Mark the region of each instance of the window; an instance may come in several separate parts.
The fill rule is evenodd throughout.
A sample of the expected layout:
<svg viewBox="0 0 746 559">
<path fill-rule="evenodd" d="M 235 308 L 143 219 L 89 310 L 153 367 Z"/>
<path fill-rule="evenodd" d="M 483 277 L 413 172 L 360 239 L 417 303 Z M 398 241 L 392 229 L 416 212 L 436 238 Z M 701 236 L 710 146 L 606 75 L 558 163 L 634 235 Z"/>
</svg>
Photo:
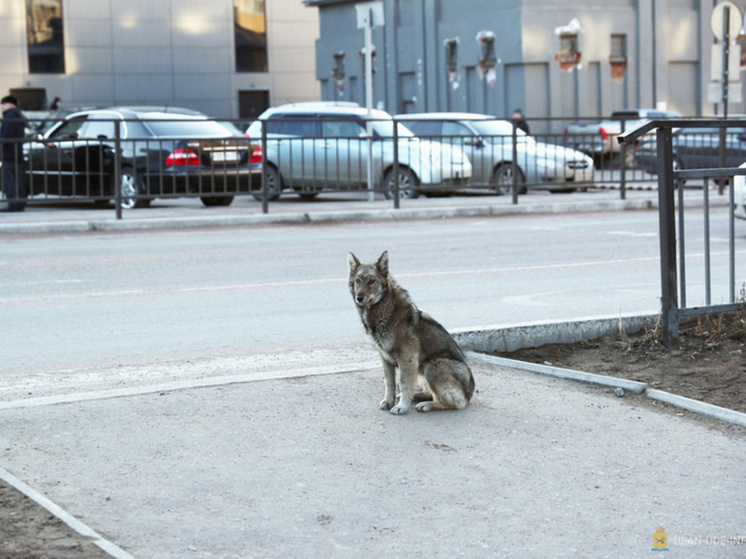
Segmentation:
<svg viewBox="0 0 746 559">
<path fill-rule="evenodd" d="M 62 0 L 26 0 L 27 33 L 29 73 L 65 73 L 63 29 Z"/>
<path fill-rule="evenodd" d="M 322 136 L 332 138 L 352 138 L 364 136 L 366 132 L 363 124 L 358 121 L 339 121 L 331 120 L 322 122 Z"/>
<path fill-rule="evenodd" d="M 239 118 L 246 119 L 255 120 L 261 113 L 269 107 L 269 92 L 265 90 L 251 90 L 249 91 L 239 91 Z"/>
<path fill-rule="evenodd" d="M 611 34 L 611 50 L 610 61 L 613 63 L 627 63 L 627 47 L 626 42 L 627 36 L 624 34 Z"/>
<path fill-rule="evenodd" d="M 454 122 L 447 121 L 443 123 L 443 136 L 469 136 L 473 135 L 471 131 L 466 127 L 462 124 Z"/>
<path fill-rule="evenodd" d="M 234 24 L 236 68 L 236 72 L 268 72 L 266 30 L 265 5 L 264 0 L 234 0 Z"/>
<path fill-rule="evenodd" d="M 270 118 L 267 122 L 267 132 L 270 133 L 302 137 L 313 137 L 318 136 L 315 118 L 317 115 L 300 115 L 296 114 L 290 115 L 279 115 L 279 114 Z"/>
<path fill-rule="evenodd" d="M 79 130 L 86 122 L 86 116 L 81 116 L 66 122 L 56 129 L 50 139 L 55 140 L 66 140 L 77 139 Z"/>
</svg>

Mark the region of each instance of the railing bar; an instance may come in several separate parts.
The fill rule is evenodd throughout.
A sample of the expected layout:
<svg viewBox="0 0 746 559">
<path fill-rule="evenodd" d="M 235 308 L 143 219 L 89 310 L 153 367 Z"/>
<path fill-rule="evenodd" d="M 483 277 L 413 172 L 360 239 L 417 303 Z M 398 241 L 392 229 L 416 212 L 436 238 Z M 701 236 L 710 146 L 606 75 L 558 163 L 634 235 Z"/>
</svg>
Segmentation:
<svg viewBox="0 0 746 559">
<path fill-rule="evenodd" d="M 705 302 L 707 306 L 711 306 L 711 260 L 710 211 L 709 188 L 709 181 L 704 178 L 703 187 L 703 201 L 704 207 L 703 211 L 704 225 L 704 256 L 705 260 L 704 264 L 705 268 Z M 685 304 L 681 306 L 687 306 Z"/>
<path fill-rule="evenodd" d="M 677 187 L 678 207 L 678 217 L 679 237 L 678 241 L 679 249 L 679 290 L 680 294 L 679 307 L 686 307 L 686 297 L 687 293 L 686 286 L 686 258 L 685 223 L 684 200 L 684 193 L 683 184 L 674 179 L 674 186 Z"/>
<path fill-rule="evenodd" d="M 728 212 L 729 220 L 729 246 L 730 298 L 730 302 L 736 303 L 735 274 L 735 196 L 734 192 L 735 188 L 735 181 L 731 180 L 729 189 L 729 205 L 730 211 Z"/>
</svg>

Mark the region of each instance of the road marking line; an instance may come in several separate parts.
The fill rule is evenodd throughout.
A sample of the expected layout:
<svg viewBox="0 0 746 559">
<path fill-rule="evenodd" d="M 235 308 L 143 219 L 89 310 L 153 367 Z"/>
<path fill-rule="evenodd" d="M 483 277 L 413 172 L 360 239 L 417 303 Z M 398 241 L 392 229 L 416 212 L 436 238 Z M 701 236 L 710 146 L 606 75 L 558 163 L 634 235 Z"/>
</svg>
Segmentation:
<svg viewBox="0 0 746 559">
<path fill-rule="evenodd" d="M 363 371 L 379 367 L 381 362 L 377 361 L 361 362 L 341 366 L 323 365 L 292 370 L 286 368 L 270 371 L 195 379 L 168 382 L 151 385 L 73 393 L 31 398 L 19 399 L 0 403 L 0 411 L 5 410 L 45 406 L 144 395 L 162 392 L 166 392 L 213 387 L 271 380 L 278 380 L 311 376 L 320 376 Z"/>
</svg>

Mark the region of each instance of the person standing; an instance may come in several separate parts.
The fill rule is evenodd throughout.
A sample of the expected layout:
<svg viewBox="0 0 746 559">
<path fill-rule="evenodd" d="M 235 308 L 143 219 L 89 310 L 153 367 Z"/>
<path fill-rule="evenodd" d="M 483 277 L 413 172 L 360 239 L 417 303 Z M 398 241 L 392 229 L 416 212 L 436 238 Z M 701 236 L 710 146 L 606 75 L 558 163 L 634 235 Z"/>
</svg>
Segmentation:
<svg viewBox="0 0 746 559">
<path fill-rule="evenodd" d="M 7 95 L 0 100 L 3 118 L 0 127 L 0 137 L 1 151 L 0 156 L 2 163 L 2 187 L 8 202 L 8 211 L 23 211 L 26 206 L 25 173 L 23 162 L 22 142 L 26 123 L 26 119 L 18 107 L 18 99 L 12 95 Z"/>
<path fill-rule="evenodd" d="M 529 134 L 529 126 L 525 118 L 521 109 L 515 109 L 512 117 L 516 127 L 517 128 L 524 131 L 527 134 Z"/>
</svg>

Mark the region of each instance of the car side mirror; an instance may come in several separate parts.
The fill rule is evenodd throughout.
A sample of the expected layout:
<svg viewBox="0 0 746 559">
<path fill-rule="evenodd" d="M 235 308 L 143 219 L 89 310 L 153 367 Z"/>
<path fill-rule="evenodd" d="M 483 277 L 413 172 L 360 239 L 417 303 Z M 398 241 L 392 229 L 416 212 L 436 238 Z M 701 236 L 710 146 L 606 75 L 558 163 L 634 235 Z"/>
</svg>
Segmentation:
<svg viewBox="0 0 746 559">
<path fill-rule="evenodd" d="M 484 147 L 484 143 L 482 139 L 480 137 L 476 136 L 468 136 L 464 141 L 464 145 L 467 145 L 480 148 Z"/>
</svg>

